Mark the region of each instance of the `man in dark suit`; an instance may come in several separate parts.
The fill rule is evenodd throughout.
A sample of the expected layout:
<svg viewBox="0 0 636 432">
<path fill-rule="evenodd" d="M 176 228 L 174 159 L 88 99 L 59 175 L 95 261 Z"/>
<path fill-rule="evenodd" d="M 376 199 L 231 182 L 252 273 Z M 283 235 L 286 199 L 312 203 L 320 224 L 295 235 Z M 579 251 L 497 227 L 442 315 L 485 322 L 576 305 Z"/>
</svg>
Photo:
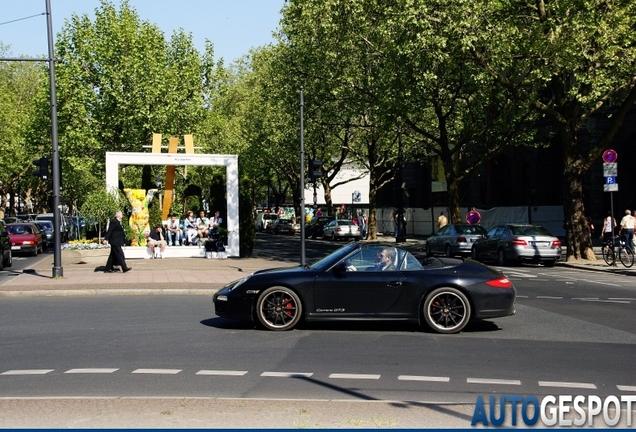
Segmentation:
<svg viewBox="0 0 636 432">
<path fill-rule="evenodd" d="M 114 219 L 111 221 L 103 242 L 105 244 L 110 244 L 111 248 L 109 257 L 107 261 L 105 272 L 110 273 L 114 271 L 113 268 L 114 265 L 120 265 L 124 274 L 133 268 L 126 266 L 125 257 L 122 247 L 125 243 L 125 233 L 121 223 L 123 216 L 122 211 L 116 211 Z"/>
</svg>

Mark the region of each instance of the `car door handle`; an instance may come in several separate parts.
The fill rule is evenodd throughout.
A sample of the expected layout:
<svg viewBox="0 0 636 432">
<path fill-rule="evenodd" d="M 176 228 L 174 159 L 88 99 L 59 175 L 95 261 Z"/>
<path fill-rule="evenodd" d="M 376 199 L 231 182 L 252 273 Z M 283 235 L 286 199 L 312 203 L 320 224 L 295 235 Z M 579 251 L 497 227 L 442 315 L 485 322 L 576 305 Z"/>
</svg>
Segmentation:
<svg viewBox="0 0 636 432">
<path fill-rule="evenodd" d="M 392 281 L 394 282 L 389 282 L 387 285 L 391 287 L 398 286 L 402 286 L 403 282 L 401 281 Z"/>
</svg>

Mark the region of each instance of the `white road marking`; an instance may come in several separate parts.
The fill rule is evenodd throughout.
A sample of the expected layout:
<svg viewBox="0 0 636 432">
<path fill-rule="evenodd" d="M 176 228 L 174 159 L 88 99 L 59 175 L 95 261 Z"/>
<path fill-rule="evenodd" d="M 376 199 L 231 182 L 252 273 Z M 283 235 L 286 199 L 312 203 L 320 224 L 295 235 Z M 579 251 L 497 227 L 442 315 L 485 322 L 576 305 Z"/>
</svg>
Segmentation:
<svg viewBox="0 0 636 432">
<path fill-rule="evenodd" d="M 529 298 L 529 296 L 519 295 L 517 295 L 516 298 L 527 298 L 525 299 Z"/>
<path fill-rule="evenodd" d="M 334 373 L 329 375 L 329 378 L 338 379 L 360 379 L 375 380 L 379 379 L 381 375 L 371 374 L 348 374 L 338 373 Z"/>
<path fill-rule="evenodd" d="M 410 381 L 416 381 L 439 382 L 449 382 L 451 378 L 447 377 L 441 377 L 423 376 L 403 375 L 399 375 L 397 380 Z"/>
<path fill-rule="evenodd" d="M 486 384 L 509 385 L 521 385 L 521 381 L 519 380 L 492 379 L 474 378 L 467 378 L 467 383 L 472 384 Z"/>
<path fill-rule="evenodd" d="M 546 299 L 563 299 L 563 297 L 557 296 L 537 296 L 537 298 Z"/>
<path fill-rule="evenodd" d="M 582 299 L 582 301 L 593 302 L 609 303 L 622 304 L 628 304 L 632 303 L 629 301 L 613 300 L 609 300 L 591 299 Z"/>
<path fill-rule="evenodd" d="M 632 301 L 636 301 L 636 298 L 609 298 L 609 300 L 617 300 Z"/>
<path fill-rule="evenodd" d="M 583 300 L 581 301 L 590 300 L 597 300 L 600 298 L 572 298 L 572 300 Z"/>
<path fill-rule="evenodd" d="M 310 377 L 314 374 L 312 373 L 307 373 L 287 372 L 264 372 L 259 376 L 268 377 L 274 377 L 295 378 L 301 378 L 306 377 L 306 378 Z"/>
<path fill-rule="evenodd" d="M 82 368 L 78 369 L 71 369 L 63 373 L 70 374 L 105 374 L 112 373 L 120 369 L 117 368 Z"/>
<path fill-rule="evenodd" d="M 549 387 L 570 388 L 593 389 L 598 389 L 594 384 L 588 383 L 566 382 L 539 381 L 538 384 L 542 387 Z"/>
<path fill-rule="evenodd" d="M 196 371 L 196 375 L 206 375 L 227 376 L 243 376 L 249 372 L 247 371 L 243 371 L 223 370 L 201 370 L 197 372 Z"/>
<path fill-rule="evenodd" d="M 623 391 L 636 392 L 636 386 L 631 386 L 617 385 L 617 388 L 621 391 Z"/>
<path fill-rule="evenodd" d="M 31 370 L 11 370 L 1 373 L 0 375 L 42 375 L 47 374 L 53 371 L 55 369 L 35 369 Z"/>
<path fill-rule="evenodd" d="M 131 373 L 136 374 L 171 374 L 173 375 L 178 373 L 182 371 L 181 369 L 138 369 L 134 371 Z"/>
</svg>

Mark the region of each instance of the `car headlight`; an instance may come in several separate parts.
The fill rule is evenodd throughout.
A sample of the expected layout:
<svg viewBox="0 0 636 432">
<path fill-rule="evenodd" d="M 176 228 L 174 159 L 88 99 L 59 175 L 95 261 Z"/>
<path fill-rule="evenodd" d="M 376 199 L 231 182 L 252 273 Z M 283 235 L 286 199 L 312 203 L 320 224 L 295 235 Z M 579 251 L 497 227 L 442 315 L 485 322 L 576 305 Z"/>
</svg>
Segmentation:
<svg viewBox="0 0 636 432">
<path fill-rule="evenodd" d="M 234 290 L 240 286 L 248 280 L 251 276 L 252 275 L 248 276 L 247 276 L 237 281 L 233 286 L 229 287 L 228 288 L 228 292 L 230 292 Z"/>
</svg>

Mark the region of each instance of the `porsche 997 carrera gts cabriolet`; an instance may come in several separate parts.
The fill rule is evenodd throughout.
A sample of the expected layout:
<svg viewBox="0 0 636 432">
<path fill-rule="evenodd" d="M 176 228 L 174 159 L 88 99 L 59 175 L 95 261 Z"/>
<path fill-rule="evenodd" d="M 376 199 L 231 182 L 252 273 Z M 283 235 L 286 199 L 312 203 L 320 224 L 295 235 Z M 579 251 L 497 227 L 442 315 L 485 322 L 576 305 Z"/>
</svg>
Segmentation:
<svg viewBox="0 0 636 432">
<path fill-rule="evenodd" d="M 462 330 L 471 319 L 484 319 L 509 316 L 515 313 L 516 290 L 504 274 L 479 262 L 454 258 L 428 257 L 421 262 L 409 252 L 392 246 L 380 245 L 363 245 L 353 241 L 310 266 L 260 270 L 251 275 L 228 284 L 213 295 L 215 312 L 219 317 L 251 321 L 270 330 L 291 330 L 302 319 L 307 321 L 328 320 L 397 320 L 424 323 L 438 333 L 456 333 Z"/>
</svg>

